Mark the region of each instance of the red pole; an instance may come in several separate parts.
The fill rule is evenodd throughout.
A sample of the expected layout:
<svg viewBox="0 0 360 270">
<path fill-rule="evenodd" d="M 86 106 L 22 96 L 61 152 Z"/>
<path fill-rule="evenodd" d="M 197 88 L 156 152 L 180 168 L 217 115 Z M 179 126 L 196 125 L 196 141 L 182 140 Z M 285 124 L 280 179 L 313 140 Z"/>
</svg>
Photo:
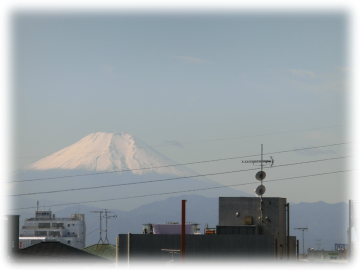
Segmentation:
<svg viewBox="0 0 360 270">
<path fill-rule="evenodd" d="M 182 223 L 181 232 L 181 260 L 183 264 L 185 261 L 185 207 L 186 200 L 182 200 L 182 218 L 181 225 Z"/>
</svg>

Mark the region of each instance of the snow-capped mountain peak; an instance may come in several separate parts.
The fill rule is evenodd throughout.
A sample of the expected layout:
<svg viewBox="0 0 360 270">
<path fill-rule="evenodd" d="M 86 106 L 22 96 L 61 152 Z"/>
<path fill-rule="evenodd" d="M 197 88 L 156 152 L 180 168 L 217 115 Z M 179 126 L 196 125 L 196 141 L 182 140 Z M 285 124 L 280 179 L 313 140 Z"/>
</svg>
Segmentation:
<svg viewBox="0 0 360 270">
<path fill-rule="evenodd" d="M 177 167 L 171 167 L 157 168 L 146 170 L 138 170 L 142 168 L 158 167 L 175 164 L 175 162 L 167 158 L 138 139 L 125 132 L 119 133 L 96 132 L 88 135 L 76 143 L 38 161 L 26 167 L 27 170 L 49 170 L 54 169 L 59 170 L 76 170 L 99 171 L 112 171 L 131 170 L 135 174 L 142 174 L 151 172 L 155 172 L 161 174 L 182 175 L 186 174 L 186 169 Z"/>
</svg>

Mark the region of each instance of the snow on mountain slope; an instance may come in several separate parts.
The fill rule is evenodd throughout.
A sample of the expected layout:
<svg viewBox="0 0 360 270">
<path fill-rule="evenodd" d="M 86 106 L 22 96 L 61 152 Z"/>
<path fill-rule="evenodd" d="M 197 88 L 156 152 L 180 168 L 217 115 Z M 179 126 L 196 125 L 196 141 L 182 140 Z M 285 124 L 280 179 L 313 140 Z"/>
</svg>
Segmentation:
<svg viewBox="0 0 360 270">
<path fill-rule="evenodd" d="M 229 187 L 206 177 L 197 177 L 198 173 L 184 166 L 170 166 L 177 163 L 167 158 L 137 138 L 125 133 L 111 133 L 99 132 L 88 135 L 79 141 L 16 172 L 13 176 L 14 183 L 10 185 L 8 192 L 13 195 L 26 194 L 33 196 L 37 200 L 63 201 L 67 203 L 87 202 L 103 208 L 125 210 L 130 210 L 145 204 L 169 197 L 173 193 L 194 194 L 211 197 L 220 197 L 255 196 Z M 13 197 L 9 202 L 13 209 L 27 207 L 28 203 L 22 199 L 26 195 Z M 27 181 L 22 180 L 41 180 L 41 182 Z M 132 170 L 121 173 L 122 170 Z M 101 173 L 103 172 L 116 172 L 114 173 Z"/>
<path fill-rule="evenodd" d="M 154 172 L 160 174 L 181 175 L 194 173 L 183 167 L 173 167 L 155 168 L 147 170 L 138 170 L 144 168 L 164 166 L 175 164 L 175 162 L 167 158 L 140 140 L 125 132 L 119 133 L 96 132 L 85 137 L 76 143 L 42 159 L 26 167 L 25 170 L 74 170 L 99 171 L 111 171 L 132 170 L 132 173 L 140 175 L 145 173 Z"/>
</svg>

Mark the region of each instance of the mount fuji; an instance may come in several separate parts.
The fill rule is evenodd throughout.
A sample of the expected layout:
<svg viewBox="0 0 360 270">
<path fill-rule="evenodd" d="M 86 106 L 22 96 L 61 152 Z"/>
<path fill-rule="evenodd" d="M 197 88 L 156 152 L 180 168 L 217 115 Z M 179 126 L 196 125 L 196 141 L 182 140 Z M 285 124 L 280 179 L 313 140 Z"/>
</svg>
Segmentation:
<svg viewBox="0 0 360 270">
<path fill-rule="evenodd" d="M 100 132 L 93 133 L 85 137 L 78 142 L 36 162 L 24 169 L 31 170 L 49 170 L 53 169 L 68 170 L 79 170 L 94 171 L 98 172 L 103 171 L 114 171 L 131 170 L 132 173 L 140 175 L 152 172 L 159 174 L 181 175 L 187 172 L 184 168 L 180 169 L 169 167 L 155 168 L 157 167 L 173 165 L 175 162 L 167 158 L 140 140 L 125 132 L 119 133 L 111 133 Z M 153 168 L 151 169 L 143 170 L 147 168 Z"/>
<path fill-rule="evenodd" d="M 199 174 L 183 165 L 171 166 L 177 163 L 166 157 L 139 139 L 125 132 L 115 133 L 97 132 L 89 135 L 77 142 L 55 153 L 37 161 L 16 172 L 13 178 L 9 193 L 10 197 L 9 203 L 12 208 L 22 208 L 28 206 L 29 201 L 57 201 L 61 204 L 66 203 L 86 203 L 102 208 L 124 210 L 131 210 L 141 205 L 165 199 L 175 194 L 195 194 L 209 197 L 232 196 L 253 196 L 253 195 L 229 188 L 205 177 L 191 177 Z M 154 181 L 149 183 L 142 183 L 147 181 Z M 39 192 L 43 194 L 29 194 Z M 82 189 L 75 191 L 70 189 Z M 21 194 L 21 196 L 11 196 Z"/>
</svg>

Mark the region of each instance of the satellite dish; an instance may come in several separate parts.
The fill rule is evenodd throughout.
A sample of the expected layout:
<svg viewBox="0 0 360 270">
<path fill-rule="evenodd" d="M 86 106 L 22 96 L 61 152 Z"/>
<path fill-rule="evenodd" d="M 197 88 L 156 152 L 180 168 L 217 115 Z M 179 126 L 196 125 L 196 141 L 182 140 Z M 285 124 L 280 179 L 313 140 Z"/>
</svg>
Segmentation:
<svg viewBox="0 0 360 270">
<path fill-rule="evenodd" d="M 255 193 L 259 196 L 260 196 L 264 194 L 266 190 L 266 189 L 264 185 L 260 185 L 256 188 Z"/>
<path fill-rule="evenodd" d="M 266 174 L 264 171 L 260 171 L 255 175 L 257 176 L 255 176 L 257 180 L 262 181 L 264 178 L 265 180 Z"/>
</svg>

